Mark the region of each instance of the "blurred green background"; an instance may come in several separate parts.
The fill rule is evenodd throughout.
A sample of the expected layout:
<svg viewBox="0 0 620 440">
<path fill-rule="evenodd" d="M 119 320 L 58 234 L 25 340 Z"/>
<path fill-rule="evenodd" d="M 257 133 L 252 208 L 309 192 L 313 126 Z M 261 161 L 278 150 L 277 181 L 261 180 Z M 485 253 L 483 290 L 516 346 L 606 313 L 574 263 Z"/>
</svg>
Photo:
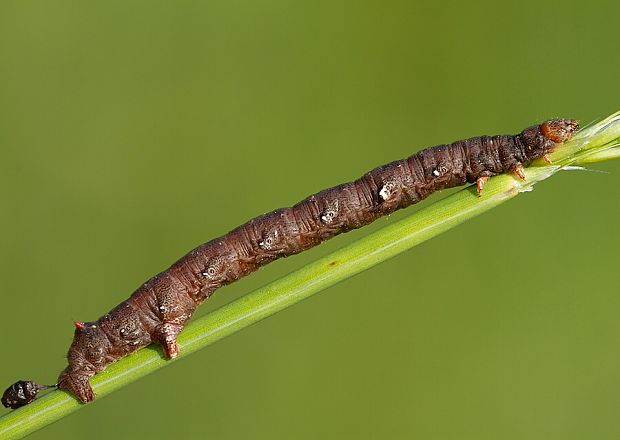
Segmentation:
<svg viewBox="0 0 620 440">
<path fill-rule="evenodd" d="M 513 133 L 551 116 L 576 117 L 587 123 L 619 109 L 618 1 L 564 2 L 263 1 L 120 1 L 92 2 L 20 0 L 0 2 L 0 324 L 3 346 L 0 370 L 1 388 L 22 377 L 52 383 L 61 369 L 73 333 L 71 320 L 93 320 L 127 297 L 140 284 L 192 248 L 267 210 L 291 205 L 312 192 L 355 178 L 377 165 L 409 155 L 426 146 L 482 134 Z M 501 207 L 146 378 L 33 435 L 32 439 L 83 438 L 290 438 L 571 439 L 619 437 L 620 381 L 618 267 L 620 162 L 595 165 L 608 173 L 565 172 Z M 220 291 L 198 311 L 205 313 L 419 208 L 424 203 L 277 264 Z"/>
</svg>

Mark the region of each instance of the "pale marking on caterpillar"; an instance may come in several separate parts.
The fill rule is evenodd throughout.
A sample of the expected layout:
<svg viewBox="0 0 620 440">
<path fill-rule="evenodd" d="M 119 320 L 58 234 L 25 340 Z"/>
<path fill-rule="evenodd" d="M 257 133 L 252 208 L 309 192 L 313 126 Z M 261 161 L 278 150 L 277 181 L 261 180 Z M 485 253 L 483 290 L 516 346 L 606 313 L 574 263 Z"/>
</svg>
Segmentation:
<svg viewBox="0 0 620 440">
<path fill-rule="evenodd" d="M 397 189 L 397 182 L 393 180 L 389 180 L 384 184 L 379 192 L 379 196 L 385 201 L 392 197 L 393 196 Z"/>
<path fill-rule="evenodd" d="M 91 401 L 96 397 L 88 379 L 115 361 L 134 351 L 151 343 L 160 344 L 167 358 L 175 358 L 178 354 L 176 338 L 199 304 L 212 295 L 218 288 L 247 275 L 273 260 L 302 252 L 334 236 L 368 224 L 397 210 L 419 202 L 438 190 L 475 183 L 480 196 L 488 178 L 497 174 L 512 173 L 525 180 L 523 168 L 536 159 L 545 158 L 560 144 L 569 139 L 578 127 L 576 120 L 556 119 L 529 127 L 516 135 L 481 136 L 425 149 L 410 157 L 375 168 L 357 180 L 326 189 L 308 197 L 292 207 L 279 209 L 257 217 L 216 239 L 197 247 L 164 271 L 144 283 L 126 300 L 94 322 L 75 322 L 74 338 L 67 355 L 68 365 L 59 375 L 57 387 L 71 392 L 83 403 Z M 34 400 L 39 391 L 46 388 L 30 381 L 18 381 L 5 391 L 1 401 L 6 407 L 17 408 Z"/>
</svg>

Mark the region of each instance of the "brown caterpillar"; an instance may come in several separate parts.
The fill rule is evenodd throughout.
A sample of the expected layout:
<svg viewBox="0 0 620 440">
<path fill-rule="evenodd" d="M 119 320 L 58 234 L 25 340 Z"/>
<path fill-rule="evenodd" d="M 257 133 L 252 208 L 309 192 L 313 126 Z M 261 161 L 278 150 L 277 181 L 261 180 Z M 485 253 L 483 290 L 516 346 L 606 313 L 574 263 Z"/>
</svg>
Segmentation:
<svg viewBox="0 0 620 440">
<path fill-rule="evenodd" d="M 475 137 L 425 149 L 410 157 L 375 168 L 357 180 L 324 190 L 305 199 L 292 207 L 279 209 L 257 217 L 231 231 L 192 250 L 166 270 L 147 281 L 126 300 L 96 321 L 75 323 L 75 335 L 67 356 L 69 365 L 59 375 L 57 387 L 71 392 L 83 403 L 92 401 L 95 396 L 88 379 L 120 358 L 153 342 L 161 345 L 167 357 L 173 358 L 178 355 L 176 338 L 199 304 L 212 295 L 216 289 L 234 281 L 281 257 L 296 254 L 312 247 L 334 236 L 368 224 L 380 217 L 421 201 L 437 190 L 476 182 L 479 195 L 490 176 L 511 172 L 524 179 L 523 168 L 539 157 L 548 161 L 547 154 L 569 139 L 578 127 L 578 121 L 567 119 L 554 119 L 525 129 L 520 134 Z M 19 381 L 4 392 L 2 404 L 15 409 L 34 400 L 38 391 L 44 387 L 29 381 Z"/>
</svg>

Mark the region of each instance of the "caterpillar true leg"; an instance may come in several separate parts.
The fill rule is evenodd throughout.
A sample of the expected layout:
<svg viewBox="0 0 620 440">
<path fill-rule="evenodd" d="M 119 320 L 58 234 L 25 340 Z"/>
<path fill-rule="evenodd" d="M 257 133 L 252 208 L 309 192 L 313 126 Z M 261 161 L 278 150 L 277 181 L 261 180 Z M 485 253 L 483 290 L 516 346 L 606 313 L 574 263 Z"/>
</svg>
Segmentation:
<svg viewBox="0 0 620 440">
<path fill-rule="evenodd" d="M 482 194 L 484 189 L 484 186 L 489 179 L 489 176 L 481 176 L 476 181 L 476 185 L 477 191 L 479 198 Z"/>
<path fill-rule="evenodd" d="M 519 180 L 525 181 L 526 179 L 525 173 L 522 165 L 520 164 L 513 169 L 513 173 L 521 179 Z"/>
</svg>

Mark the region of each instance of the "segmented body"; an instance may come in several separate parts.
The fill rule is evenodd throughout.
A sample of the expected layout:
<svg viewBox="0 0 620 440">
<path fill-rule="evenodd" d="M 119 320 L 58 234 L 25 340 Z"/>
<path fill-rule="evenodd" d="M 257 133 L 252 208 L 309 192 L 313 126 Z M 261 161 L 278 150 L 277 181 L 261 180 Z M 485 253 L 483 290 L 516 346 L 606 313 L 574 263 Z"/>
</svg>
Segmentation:
<svg viewBox="0 0 620 440">
<path fill-rule="evenodd" d="M 76 323 L 75 337 L 68 353 L 69 366 L 58 377 L 58 387 L 71 391 L 83 402 L 91 401 L 95 396 L 88 379 L 123 356 L 153 342 L 161 344 L 168 358 L 177 356 L 176 337 L 193 313 L 196 307 L 217 289 L 236 280 L 281 257 L 297 254 L 341 233 L 364 226 L 385 215 L 418 202 L 438 190 L 478 182 L 479 191 L 488 176 L 511 172 L 519 173 L 522 167 L 549 153 L 560 143 L 566 141 L 577 127 L 577 121 L 558 119 L 530 127 L 517 135 L 482 136 L 428 148 L 406 159 L 396 161 L 376 168 L 354 181 L 326 189 L 303 200 L 292 207 L 279 209 L 255 218 L 224 235 L 195 248 L 165 271 L 150 279 L 133 293 L 131 297 L 94 322 Z"/>
</svg>

